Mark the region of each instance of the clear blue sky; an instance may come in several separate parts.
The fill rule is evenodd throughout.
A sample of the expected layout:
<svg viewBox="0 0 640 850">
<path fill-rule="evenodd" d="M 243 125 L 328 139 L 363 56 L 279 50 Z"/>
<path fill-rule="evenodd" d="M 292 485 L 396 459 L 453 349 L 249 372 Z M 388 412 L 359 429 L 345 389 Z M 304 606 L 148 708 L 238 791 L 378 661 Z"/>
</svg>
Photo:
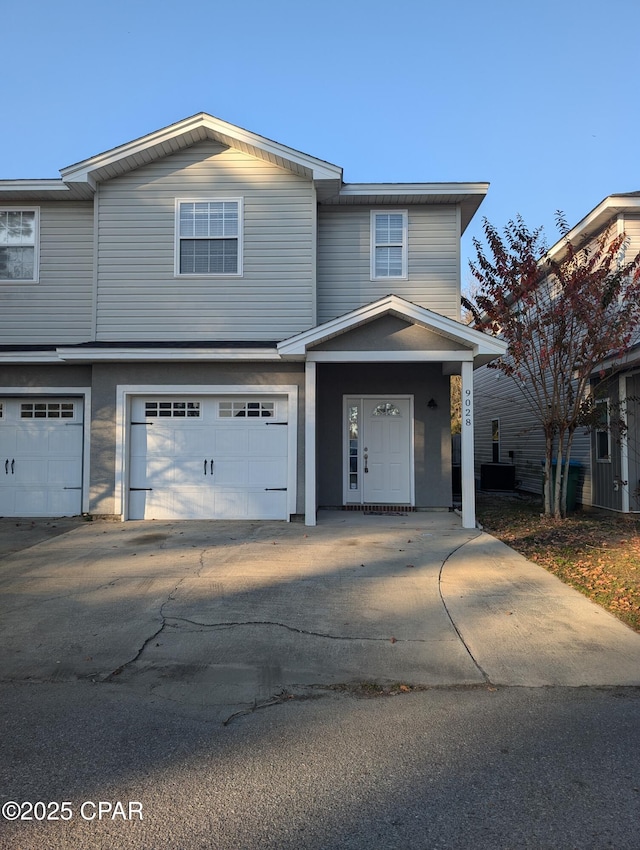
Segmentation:
<svg viewBox="0 0 640 850">
<path fill-rule="evenodd" d="M 467 280 L 467 258 L 472 255 L 471 237 L 481 235 L 482 215 L 500 227 L 519 212 L 530 226 L 544 225 L 550 244 L 557 240 L 553 211 L 561 208 L 573 225 L 610 193 L 640 190 L 638 147 L 640 136 L 640 90 L 637 52 L 640 23 L 639 0 L 609 0 L 604 4 L 578 0 L 500 0 L 444 2 L 429 0 L 325 0 L 319 4 L 295 0 L 192 0 L 188 3 L 141 0 L 33 0 L 28 4 L 5 3 L 2 14 L 3 91 L 0 129 L 0 178 L 58 177 L 61 168 L 201 111 L 339 165 L 347 182 L 489 181 L 491 190 L 463 240 L 463 281 Z"/>
</svg>

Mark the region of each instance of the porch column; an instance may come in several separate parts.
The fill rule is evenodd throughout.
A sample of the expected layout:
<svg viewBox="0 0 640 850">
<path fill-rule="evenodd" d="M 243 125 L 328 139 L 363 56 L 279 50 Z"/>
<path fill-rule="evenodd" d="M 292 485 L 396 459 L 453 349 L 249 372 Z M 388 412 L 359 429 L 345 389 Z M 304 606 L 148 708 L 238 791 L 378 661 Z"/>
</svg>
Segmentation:
<svg viewBox="0 0 640 850">
<path fill-rule="evenodd" d="M 476 527 L 475 504 L 474 437 L 474 427 L 473 418 L 474 414 L 473 395 L 473 362 L 462 362 L 462 412 L 461 435 L 461 478 L 462 500 L 462 527 L 471 529 Z"/>
<path fill-rule="evenodd" d="M 316 363 L 305 361 L 305 497 L 305 526 L 316 526 L 317 503 L 316 484 Z"/>
</svg>

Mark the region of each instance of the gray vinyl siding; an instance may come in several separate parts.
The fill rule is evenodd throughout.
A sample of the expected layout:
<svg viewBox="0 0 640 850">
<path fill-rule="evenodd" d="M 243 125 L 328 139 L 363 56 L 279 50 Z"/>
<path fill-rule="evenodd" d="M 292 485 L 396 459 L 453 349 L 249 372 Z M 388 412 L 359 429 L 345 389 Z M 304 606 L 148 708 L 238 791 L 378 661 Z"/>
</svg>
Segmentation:
<svg viewBox="0 0 640 850">
<path fill-rule="evenodd" d="M 371 281 L 370 276 L 370 208 L 320 206 L 318 219 L 318 322 L 324 322 L 391 293 L 396 294 L 414 303 L 455 319 L 459 319 L 459 246 L 458 217 L 456 206 L 408 207 L 408 280 L 386 279 Z"/>
<path fill-rule="evenodd" d="M 624 230 L 628 240 L 628 245 L 626 253 L 626 258 L 630 261 L 640 250 L 640 215 L 625 215 L 623 223 Z"/>
<path fill-rule="evenodd" d="M 40 248 L 39 279 L 37 283 L 0 283 L 0 338 L 3 344 L 71 344 L 89 341 L 91 337 L 93 282 L 93 202 L 49 203 L 34 204 L 40 207 Z"/>
<path fill-rule="evenodd" d="M 316 196 L 311 182 L 280 168 L 214 142 L 204 142 L 101 185 L 99 192 L 99 242 L 97 334 L 98 340 L 280 340 L 314 325 L 315 272 L 314 265 Z M 244 224 L 243 276 L 239 277 L 174 277 L 175 199 L 215 199 L 219 197 L 243 198 Z"/>
<path fill-rule="evenodd" d="M 545 455 L 544 433 L 529 408 L 516 382 L 498 370 L 484 366 L 474 373 L 474 398 L 475 410 L 474 427 L 476 475 L 480 479 L 480 468 L 483 463 L 492 463 L 492 420 L 500 419 L 500 462 L 515 464 L 516 489 L 535 494 L 542 494 L 542 465 Z M 581 464 L 580 479 L 577 495 L 578 502 L 584 505 L 591 505 L 591 476 L 590 435 L 583 429 L 579 429 L 574 438 L 571 459 Z"/>
</svg>

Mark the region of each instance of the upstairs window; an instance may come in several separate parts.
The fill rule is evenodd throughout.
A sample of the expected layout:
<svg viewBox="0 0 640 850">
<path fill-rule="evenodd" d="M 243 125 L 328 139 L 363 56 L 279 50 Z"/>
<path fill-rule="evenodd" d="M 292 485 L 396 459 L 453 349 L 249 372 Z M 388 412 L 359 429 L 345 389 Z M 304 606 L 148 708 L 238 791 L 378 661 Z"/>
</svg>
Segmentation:
<svg viewBox="0 0 640 850">
<path fill-rule="evenodd" d="M 242 199 L 217 200 L 177 201 L 176 210 L 176 274 L 183 276 L 238 276 L 242 274 Z"/>
<path fill-rule="evenodd" d="M 0 281 L 19 281 L 36 282 L 38 277 L 38 241 L 39 209 L 19 209 L 0 209 Z"/>
<path fill-rule="evenodd" d="M 407 257 L 408 253 L 407 222 L 408 216 L 406 211 L 395 211 L 391 212 L 371 211 L 371 279 L 407 279 Z"/>
</svg>

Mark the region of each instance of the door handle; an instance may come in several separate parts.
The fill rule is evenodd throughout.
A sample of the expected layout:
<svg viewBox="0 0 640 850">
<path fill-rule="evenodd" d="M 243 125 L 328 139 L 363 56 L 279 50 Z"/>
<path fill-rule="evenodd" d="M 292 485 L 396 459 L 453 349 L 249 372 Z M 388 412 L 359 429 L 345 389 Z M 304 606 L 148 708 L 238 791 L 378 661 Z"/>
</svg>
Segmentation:
<svg viewBox="0 0 640 850">
<path fill-rule="evenodd" d="M 14 472 L 15 459 L 12 459 L 11 464 L 11 473 L 13 476 Z"/>
<path fill-rule="evenodd" d="M 9 462 L 8 457 L 5 462 L 5 474 L 8 474 Z"/>
<path fill-rule="evenodd" d="M 208 460 L 204 459 L 204 474 L 206 477 L 207 473 L 207 461 Z"/>
<path fill-rule="evenodd" d="M 364 473 L 368 473 L 368 450 L 365 446 L 364 454 L 363 459 L 364 457 Z"/>
<path fill-rule="evenodd" d="M 210 461 L 210 475 L 213 476 L 214 472 L 214 461 L 212 458 Z"/>
</svg>

